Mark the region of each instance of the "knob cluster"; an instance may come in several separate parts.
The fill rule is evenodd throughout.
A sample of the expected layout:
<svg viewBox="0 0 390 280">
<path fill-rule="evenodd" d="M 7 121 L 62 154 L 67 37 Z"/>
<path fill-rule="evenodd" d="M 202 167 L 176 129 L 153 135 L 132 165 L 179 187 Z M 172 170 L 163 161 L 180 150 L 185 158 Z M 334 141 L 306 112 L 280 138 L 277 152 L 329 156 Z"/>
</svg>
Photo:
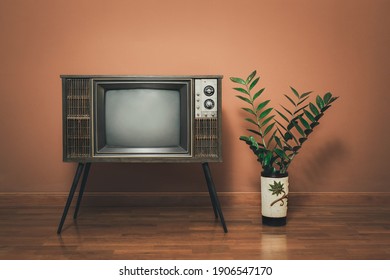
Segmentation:
<svg viewBox="0 0 390 280">
<path fill-rule="evenodd" d="M 200 118 L 207 117 L 205 118 L 213 117 L 217 116 L 217 79 L 199 79 L 195 81 L 195 117 Z"/>
<path fill-rule="evenodd" d="M 204 89 L 203 91 L 205 95 L 210 97 L 211 96 L 214 94 L 215 90 L 213 86 L 209 85 L 207 85 Z M 209 109 L 209 110 L 214 108 L 215 104 L 215 102 L 211 99 L 206 99 L 204 102 L 204 108 Z"/>
</svg>

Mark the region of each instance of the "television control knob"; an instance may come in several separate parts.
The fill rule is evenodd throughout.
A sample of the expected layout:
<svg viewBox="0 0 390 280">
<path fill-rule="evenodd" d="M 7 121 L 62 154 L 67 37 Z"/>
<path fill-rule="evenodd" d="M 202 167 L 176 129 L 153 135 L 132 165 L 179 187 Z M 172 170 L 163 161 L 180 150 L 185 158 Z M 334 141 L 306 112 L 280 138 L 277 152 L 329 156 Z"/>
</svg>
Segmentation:
<svg viewBox="0 0 390 280">
<path fill-rule="evenodd" d="M 196 106 L 197 109 L 201 109 L 200 108 L 199 104 L 198 106 Z"/>
<path fill-rule="evenodd" d="M 211 99 L 207 99 L 204 103 L 204 106 L 206 109 L 210 109 L 214 108 L 215 104 L 213 100 Z"/>
<path fill-rule="evenodd" d="M 208 85 L 208 87 L 207 85 L 204 89 L 204 94 L 207 96 L 212 96 L 214 94 L 215 90 L 213 86 Z"/>
</svg>

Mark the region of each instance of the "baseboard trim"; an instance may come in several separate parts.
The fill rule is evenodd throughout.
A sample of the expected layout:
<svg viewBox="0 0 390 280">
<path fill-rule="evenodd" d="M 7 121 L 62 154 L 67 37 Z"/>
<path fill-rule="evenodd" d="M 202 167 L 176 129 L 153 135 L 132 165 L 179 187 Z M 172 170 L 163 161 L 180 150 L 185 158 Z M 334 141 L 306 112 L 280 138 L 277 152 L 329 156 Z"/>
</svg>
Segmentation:
<svg viewBox="0 0 390 280">
<path fill-rule="evenodd" d="M 208 192 L 85 192 L 83 199 L 83 206 L 114 206 L 127 207 L 131 206 L 136 207 L 209 207 L 211 204 Z M 390 196 L 390 192 L 326 192 L 320 193 L 298 192 L 289 192 L 289 207 L 302 206 L 380 206 L 387 207 Z M 4 192 L 0 194 L 0 207 L 46 206 L 63 206 L 69 193 L 61 192 Z M 222 207 L 260 207 L 260 192 L 219 192 L 218 194 Z"/>
</svg>

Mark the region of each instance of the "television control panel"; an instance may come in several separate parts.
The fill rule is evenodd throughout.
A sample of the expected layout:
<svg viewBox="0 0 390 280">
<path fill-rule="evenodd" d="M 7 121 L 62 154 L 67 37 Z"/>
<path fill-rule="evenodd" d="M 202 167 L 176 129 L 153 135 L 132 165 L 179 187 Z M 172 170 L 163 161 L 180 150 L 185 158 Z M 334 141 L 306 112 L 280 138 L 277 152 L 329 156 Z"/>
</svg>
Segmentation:
<svg viewBox="0 0 390 280">
<path fill-rule="evenodd" d="M 212 118 L 217 117 L 217 104 L 218 100 L 217 99 L 217 79 L 195 79 L 195 118 Z"/>
</svg>

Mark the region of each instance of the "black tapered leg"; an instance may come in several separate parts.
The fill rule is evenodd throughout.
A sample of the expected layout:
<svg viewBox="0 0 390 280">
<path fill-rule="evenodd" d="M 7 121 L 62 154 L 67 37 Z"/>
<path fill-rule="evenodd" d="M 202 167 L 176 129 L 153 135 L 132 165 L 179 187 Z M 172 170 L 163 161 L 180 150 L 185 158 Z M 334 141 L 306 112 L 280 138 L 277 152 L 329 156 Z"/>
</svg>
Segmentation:
<svg viewBox="0 0 390 280">
<path fill-rule="evenodd" d="M 206 180 L 210 196 L 214 211 L 216 213 L 216 217 L 220 217 L 220 221 L 225 233 L 229 232 L 228 231 L 224 218 L 220 204 L 214 184 L 212 178 L 211 172 L 208 163 L 206 162 L 207 163 L 202 163 L 202 165 Z"/>
<path fill-rule="evenodd" d="M 203 163 L 202 165 L 208 188 L 210 197 L 214 212 L 216 218 L 218 218 L 218 212 L 217 210 L 215 198 L 213 194 L 212 195 L 211 184 L 212 180 L 211 173 L 209 168 L 208 163 Z"/>
<path fill-rule="evenodd" d="M 215 200 L 215 197 L 212 192 L 211 185 L 213 185 L 212 183 L 212 179 L 210 170 L 207 163 L 207 167 L 205 167 L 205 164 L 202 164 L 206 180 L 209 193 L 209 194 L 211 201 L 215 217 L 216 218 L 220 217 L 218 215 L 217 204 Z"/>
<path fill-rule="evenodd" d="M 209 187 L 209 191 L 211 202 L 212 204 L 215 217 L 216 218 L 218 218 L 218 213 L 216 208 L 216 204 L 214 199 L 210 192 L 210 188 Z"/>
<path fill-rule="evenodd" d="M 84 168 L 84 164 L 83 163 L 79 163 L 75 174 L 74 178 L 68 197 L 63 213 L 60 223 L 58 227 L 57 234 L 60 234 L 64 223 L 70 206 L 76 189 L 78 185 L 78 183 Z"/>
<path fill-rule="evenodd" d="M 90 171 L 91 163 L 86 163 L 84 170 L 83 176 L 80 188 L 79 193 L 75 210 L 73 218 L 76 219 L 79 211 L 79 209 L 83 195 L 88 177 L 89 171 Z"/>
</svg>

